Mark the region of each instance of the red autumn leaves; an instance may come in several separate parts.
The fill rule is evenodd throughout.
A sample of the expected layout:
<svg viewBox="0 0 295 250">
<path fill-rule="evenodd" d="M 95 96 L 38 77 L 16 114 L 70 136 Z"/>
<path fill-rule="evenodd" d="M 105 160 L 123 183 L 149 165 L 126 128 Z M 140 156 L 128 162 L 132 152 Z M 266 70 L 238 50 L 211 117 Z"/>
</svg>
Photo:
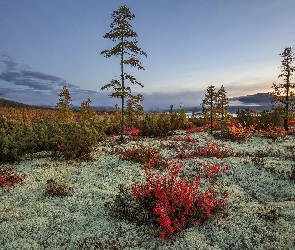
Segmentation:
<svg viewBox="0 0 295 250">
<path fill-rule="evenodd" d="M 179 177 L 179 173 L 183 166 L 183 165 L 171 159 L 168 165 L 168 174 L 164 174 L 163 172 L 153 170 L 150 163 L 146 163 L 142 167 L 146 175 L 146 182 L 140 185 L 137 183 L 132 183 L 131 188 L 136 199 L 140 196 L 151 197 L 154 202 L 153 211 L 162 229 L 160 232 L 160 237 L 167 240 L 178 230 L 185 226 L 187 223 L 196 224 L 194 218 L 201 224 L 203 220 L 210 216 L 212 212 L 215 208 L 221 208 L 225 206 L 225 201 L 227 194 L 220 200 L 217 199 L 213 186 L 208 187 L 207 191 L 200 192 L 199 187 L 201 176 L 200 174 L 191 181 Z M 206 164 L 206 173 L 211 173 L 214 177 L 230 168 L 228 167 L 222 170 L 220 165 L 212 165 Z"/>
</svg>

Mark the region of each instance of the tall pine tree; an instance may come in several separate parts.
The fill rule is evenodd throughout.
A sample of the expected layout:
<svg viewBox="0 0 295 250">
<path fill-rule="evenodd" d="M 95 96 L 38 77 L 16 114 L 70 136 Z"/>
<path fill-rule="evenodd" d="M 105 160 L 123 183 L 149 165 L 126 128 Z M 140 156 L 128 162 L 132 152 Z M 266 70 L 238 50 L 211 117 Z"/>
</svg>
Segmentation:
<svg viewBox="0 0 295 250">
<path fill-rule="evenodd" d="M 210 134 L 212 134 L 213 128 L 213 119 L 214 121 L 216 117 L 217 99 L 217 94 L 215 90 L 215 86 L 212 85 L 207 87 L 207 92 L 205 95 L 205 99 L 202 100 L 202 111 L 203 115 L 206 120 L 210 119 Z"/>
<path fill-rule="evenodd" d="M 121 98 L 121 111 L 122 115 L 121 120 L 121 135 L 120 140 L 123 141 L 124 127 L 124 112 L 125 98 L 132 97 L 131 88 L 126 86 L 126 82 L 125 80 L 129 81 L 132 85 L 136 84 L 142 87 L 144 86 L 141 83 L 137 81 L 135 77 L 125 72 L 124 66 L 127 65 L 134 67 L 140 70 L 144 70 L 139 59 L 140 55 L 147 57 L 147 53 L 137 46 L 138 41 L 137 40 L 138 36 L 136 32 L 132 30 L 132 25 L 128 22 L 135 18 L 135 15 L 131 13 L 129 9 L 125 6 L 120 6 L 117 10 L 113 12 L 112 17 L 113 21 L 110 26 L 111 30 L 103 36 L 103 37 L 118 43 L 113 47 L 111 49 L 102 51 L 101 54 L 108 58 L 114 56 L 120 58 L 120 62 L 121 70 L 120 80 L 116 79 L 112 79 L 110 83 L 103 86 L 101 90 L 112 88 L 115 91 L 109 96 L 116 98 Z"/>
<path fill-rule="evenodd" d="M 228 100 L 226 96 L 226 92 L 223 85 L 222 85 L 220 89 L 217 92 L 217 113 L 218 117 L 222 120 L 224 120 L 225 116 L 227 112 L 228 106 Z"/>
<path fill-rule="evenodd" d="M 288 123 L 288 122 L 290 115 L 290 111 L 294 109 L 295 105 L 294 98 L 295 93 L 294 93 L 293 89 L 295 89 L 295 83 L 291 83 L 293 72 L 295 71 L 295 67 L 291 64 L 293 64 L 295 59 L 295 55 L 292 51 L 292 47 L 287 47 L 283 50 L 285 51 L 279 55 L 283 58 L 281 68 L 281 74 L 277 77 L 279 78 L 283 78 L 284 83 L 275 84 L 274 82 L 272 87 L 273 91 L 269 93 L 270 95 L 271 100 L 278 105 L 283 106 L 284 108 L 284 127 L 287 132 L 289 128 Z"/>
<path fill-rule="evenodd" d="M 222 85 L 220 89 L 217 92 L 217 98 L 216 113 L 219 120 L 221 124 L 221 125 L 225 125 L 226 121 L 231 117 L 229 112 L 228 111 L 229 106 L 228 99 L 226 96 L 226 92 L 224 86 Z"/>
</svg>

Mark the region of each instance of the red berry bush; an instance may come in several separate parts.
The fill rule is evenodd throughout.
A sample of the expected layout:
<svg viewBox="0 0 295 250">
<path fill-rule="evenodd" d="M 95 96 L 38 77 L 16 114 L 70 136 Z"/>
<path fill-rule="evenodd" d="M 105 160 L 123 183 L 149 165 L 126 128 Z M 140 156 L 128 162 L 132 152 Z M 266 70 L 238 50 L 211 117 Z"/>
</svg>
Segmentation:
<svg viewBox="0 0 295 250">
<path fill-rule="evenodd" d="M 5 186 L 13 186 L 17 183 L 22 182 L 26 177 L 26 175 L 25 174 L 21 176 L 18 175 L 14 172 L 11 170 L 15 167 L 12 166 L 10 166 L 3 169 L 0 169 L 0 186 L 4 187 Z"/>
<path fill-rule="evenodd" d="M 223 158 L 236 155 L 235 154 L 232 148 L 227 146 L 223 146 L 213 142 L 208 142 L 206 145 L 194 147 L 188 151 L 184 147 L 180 148 L 177 150 L 181 149 L 181 153 L 177 156 L 181 159 L 189 158 L 204 157 L 210 157 Z"/>
<path fill-rule="evenodd" d="M 179 174 L 184 165 L 171 159 L 168 163 L 168 171 L 167 173 L 151 168 L 151 164 L 147 163 L 141 166 L 145 173 L 146 177 L 146 181 L 140 184 L 136 182 L 131 184 L 132 195 L 120 185 L 120 192 L 116 199 L 115 204 L 112 210 L 120 219 L 128 219 L 138 223 L 152 225 L 160 227 L 159 236 L 166 240 L 176 233 L 190 226 L 195 226 L 197 221 L 200 224 L 214 212 L 219 210 L 225 207 L 225 200 L 228 194 L 224 194 L 223 198 L 219 201 L 213 186 L 209 186 L 206 191 L 200 191 L 199 187 L 201 175 L 196 176 L 193 180 L 186 180 L 180 177 Z M 222 172 L 216 169 L 213 165 L 211 171 L 216 175 Z M 209 168 L 208 163 L 206 166 Z"/>
</svg>

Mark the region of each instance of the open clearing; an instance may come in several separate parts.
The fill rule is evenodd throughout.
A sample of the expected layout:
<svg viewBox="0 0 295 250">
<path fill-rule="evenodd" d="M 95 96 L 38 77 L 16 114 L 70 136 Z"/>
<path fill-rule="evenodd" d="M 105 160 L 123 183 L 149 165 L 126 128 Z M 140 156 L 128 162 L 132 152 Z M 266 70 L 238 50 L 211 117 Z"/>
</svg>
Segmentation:
<svg viewBox="0 0 295 250">
<path fill-rule="evenodd" d="M 50 158 L 49 153 L 43 152 L 26 157 L 20 162 L 15 165 L 15 171 L 20 174 L 28 174 L 22 183 L 16 184 L 14 188 L 6 187 L 0 188 L 0 249 L 96 249 L 112 249 L 238 249 L 295 249 L 295 180 L 294 160 L 295 140 L 294 136 L 287 136 L 274 142 L 272 140 L 254 136 L 243 143 L 226 141 L 219 141 L 204 132 L 191 134 L 191 138 L 198 139 L 200 145 L 212 141 L 216 142 L 225 150 L 230 146 L 235 153 L 240 152 L 239 156 L 232 156 L 220 159 L 213 157 L 208 158 L 200 157 L 198 159 L 203 162 L 209 161 L 213 163 L 223 162 L 230 166 L 230 170 L 220 175 L 216 183 L 216 190 L 222 192 L 227 191 L 229 195 L 226 201 L 227 205 L 222 215 L 212 215 L 202 226 L 198 225 L 184 230 L 184 234 L 177 234 L 168 241 L 163 240 L 145 227 L 126 221 L 118 221 L 110 215 L 106 204 L 113 201 L 118 191 L 118 187 L 122 182 L 127 188 L 133 182 L 141 182 L 145 180 L 145 176 L 139 164 L 129 161 L 123 161 L 116 155 L 107 153 L 117 147 L 129 148 L 140 144 L 149 147 L 161 149 L 160 154 L 167 159 L 176 157 L 177 153 L 172 146 L 178 144 L 194 146 L 188 142 L 180 140 L 186 136 L 184 132 L 179 132 L 173 136 L 161 139 L 148 138 L 119 145 L 115 142 L 109 141 L 100 143 L 94 153 L 92 161 L 85 162 L 61 161 Z M 72 188 L 69 195 L 64 198 L 45 196 L 46 182 L 49 178 L 58 179 L 69 184 Z M 194 177 L 198 169 L 197 158 L 178 160 L 184 164 L 182 171 L 183 176 L 189 179 Z"/>
</svg>

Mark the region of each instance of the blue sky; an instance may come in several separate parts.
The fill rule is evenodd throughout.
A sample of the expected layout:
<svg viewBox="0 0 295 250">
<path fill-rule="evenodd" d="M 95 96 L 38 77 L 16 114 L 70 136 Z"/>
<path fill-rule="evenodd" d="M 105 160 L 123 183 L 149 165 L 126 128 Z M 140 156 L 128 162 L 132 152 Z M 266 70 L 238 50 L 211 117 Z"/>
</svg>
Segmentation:
<svg viewBox="0 0 295 250">
<path fill-rule="evenodd" d="M 217 89 L 223 84 L 229 97 L 238 96 L 260 92 L 268 92 L 273 82 L 279 82 L 281 59 L 279 55 L 287 47 L 295 47 L 295 0 L 289 0 L 124 0 L 0 0 L 0 28 L 1 32 L 0 47 L 0 93 L 2 97 L 32 104 L 44 104 L 55 105 L 58 101 L 58 94 L 64 85 L 68 86 L 75 105 L 79 105 L 84 99 L 91 98 L 94 105 L 105 105 L 114 106 L 120 100 L 108 98 L 108 92 L 100 92 L 101 87 L 120 74 L 119 58 L 105 58 L 99 53 L 114 46 L 113 42 L 102 37 L 110 30 L 111 14 L 121 5 L 126 5 L 136 17 L 131 23 L 138 36 L 138 44 L 149 56 L 141 59 L 145 72 L 127 68 L 125 69 L 132 74 L 143 84 L 145 88 L 133 87 L 134 93 L 142 93 L 145 99 L 143 104 L 146 109 L 161 107 L 169 107 L 172 103 L 176 108 L 183 102 L 184 106 L 198 106 L 204 96 L 207 86 L 214 85 Z"/>
</svg>

